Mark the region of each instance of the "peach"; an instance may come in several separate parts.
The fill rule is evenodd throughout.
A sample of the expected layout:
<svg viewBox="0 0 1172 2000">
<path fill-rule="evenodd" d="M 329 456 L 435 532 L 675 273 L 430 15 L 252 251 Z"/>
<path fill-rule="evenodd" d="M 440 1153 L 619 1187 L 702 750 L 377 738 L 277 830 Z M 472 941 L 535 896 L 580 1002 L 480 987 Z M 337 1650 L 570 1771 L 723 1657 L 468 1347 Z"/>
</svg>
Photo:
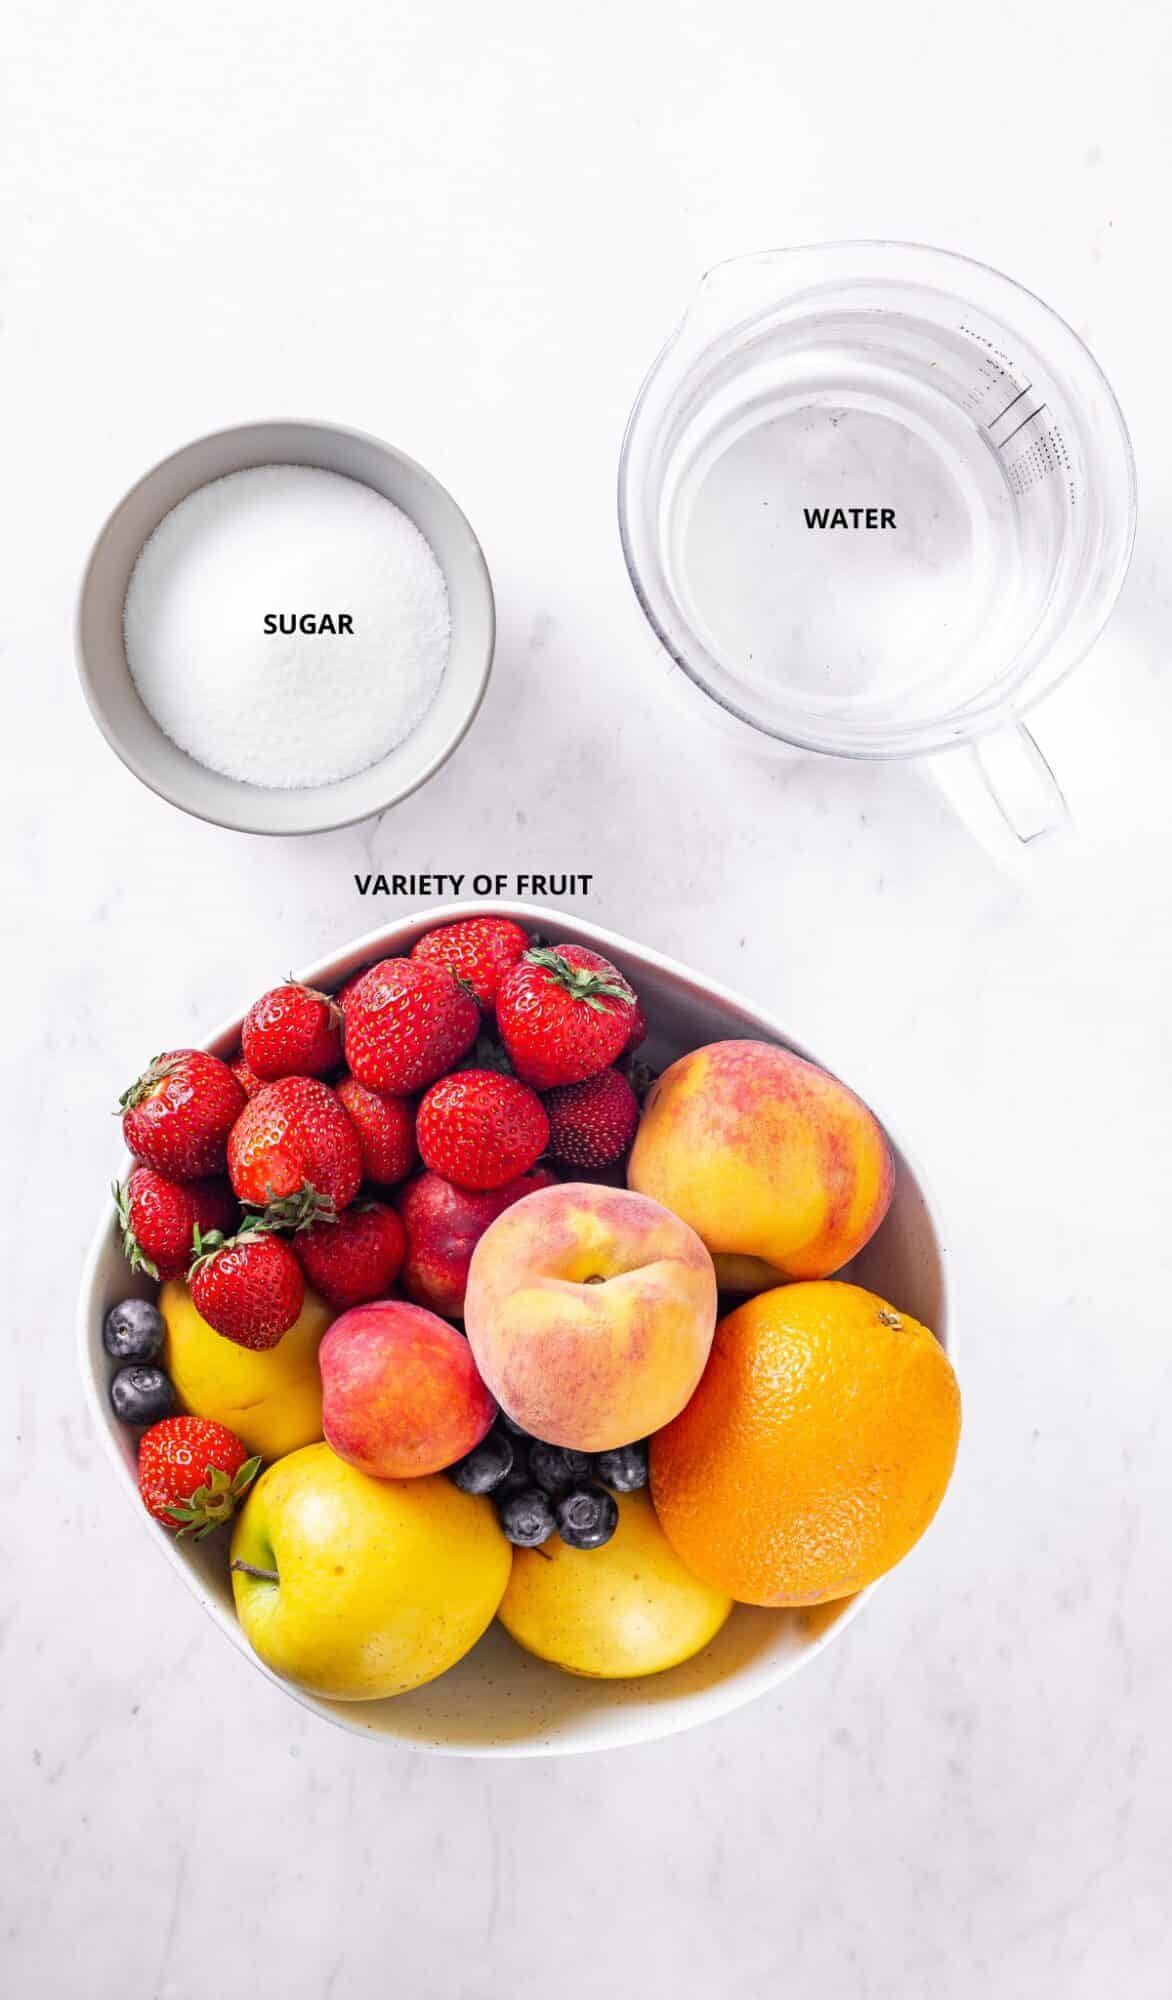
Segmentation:
<svg viewBox="0 0 1172 2000">
<path fill-rule="evenodd" d="M 776 1285 L 779 1280 L 823 1278 L 839 1270 L 861 1250 L 887 1214 L 893 1187 L 893 1164 L 885 1136 L 871 1112 L 847 1087 L 823 1070 L 775 1044 L 731 1039 L 704 1047 L 671 1064 L 650 1091 L 628 1166 L 629 1187 L 664 1204 L 694 1227 L 714 1258 L 721 1288 L 752 1293 Z"/>
<path fill-rule="evenodd" d="M 496 1417 L 496 1406 L 478 1373 L 467 1342 L 456 1329 L 423 1307 L 402 1301 L 386 1300 L 356 1306 L 334 1321 L 318 1350 L 322 1382 L 322 1425 L 326 1441 L 337 1455 L 374 1478 L 421 1477 L 452 1465 L 482 1440 Z"/>
<path fill-rule="evenodd" d="M 529 1195 L 499 1216 L 480 1239 L 472 1256 L 465 1302 L 465 1326 L 482 1377 L 507 1414 L 535 1437 L 588 1452 L 642 1439 L 668 1422 L 688 1402 L 706 1365 L 715 1326 L 717 1295 L 713 1264 L 695 1231 L 656 1202 L 624 1189 L 570 1182 Z"/>
</svg>

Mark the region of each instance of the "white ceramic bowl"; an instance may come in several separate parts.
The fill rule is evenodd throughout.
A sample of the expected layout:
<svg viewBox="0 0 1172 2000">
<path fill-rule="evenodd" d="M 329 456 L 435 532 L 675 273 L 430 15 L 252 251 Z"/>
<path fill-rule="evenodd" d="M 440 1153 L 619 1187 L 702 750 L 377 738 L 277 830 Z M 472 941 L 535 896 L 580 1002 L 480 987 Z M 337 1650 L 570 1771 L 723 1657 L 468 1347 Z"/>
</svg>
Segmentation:
<svg viewBox="0 0 1172 2000">
<path fill-rule="evenodd" d="M 177 1542 L 144 1513 L 135 1486 L 133 1436 L 112 1417 L 106 1392 L 111 1366 L 101 1344 L 104 1313 L 122 1296 L 152 1288 L 129 1277 L 107 1203 L 88 1258 L 80 1298 L 80 1361 L 88 1403 L 118 1478 L 160 1559 L 175 1568 L 233 1646 L 296 1701 L 355 1732 L 445 1754 L 510 1757 L 610 1748 L 668 1735 L 725 1713 L 768 1691 L 815 1657 L 860 1610 L 869 1593 L 806 1613 L 739 1608 L 702 1654 L 659 1676 L 611 1683 L 566 1675 L 523 1652 L 496 1624 L 465 1659 L 438 1680 L 406 1695 L 369 1704 L 321 1700 L 273 1676 L 254 1656 L 235 1619 L 223 1546 L 216 1537 L 204 1543 Z M 370 934 L 302 974 L 314 986 L 337 986 L 364 963 L 408 951 L 415 939 L 438 924 L 492 910 L 553 938 L 585 944 L 618 962 L 639 990 L 652 1027 L 644 1054 L 657 1068 L 685 1051 L 715 1039 L 744 1036 L 774 1041 L 821 1061 L 772 1017 L 657 953 L 587 922 L 540 907 L 510 903 L 472 903 L 427 909 Z M 853 1265 L 851 1275 L 926 1322 L 951 1350 L 944 1248 L 930 1198 L 890 1122 L 883 1119 L 897 1159 L 895 1197 L 882 1228 Z M 240 1015 L 211 1035 L 206 1047 L 227 1054 L 238 1044 Z"/>
<path fill-rule="evenodd" d="M 388 444 L 361 432 L 321 423 L 274 421 L 224 430 L 199 439 L 166 458 L 143 477 L 114 509 L 96 541 L 82 584 L 77 616 L 77 654 L 83 690 L 96 723 L 122 761 L 153 791 L 196 817 L 242 831 L 269 834 L 314 833 L 365 819 L 393 805 L 424 783 L 456 748 L 475 716 L 489 678 L 495 639 L 495 602 L 481 546 L 456 502 L 429 472 Z M 269 789 L 240 782 L 198 764 L 165 735 L 143 705 L 126 663 L 122 614 L 128 585 L 142 546 L 166 514 L 196 489 L 221 476 L 253 467 L 280 463 L 312 466 L 340 473 L 375 489 L 405 512 L 428 540 L 446 579 L 451 617 L 451 648 L 438 694 L 427 714 L 406 740 L 368 769 L 334 783 L 298 790 Z"/>
</svg>

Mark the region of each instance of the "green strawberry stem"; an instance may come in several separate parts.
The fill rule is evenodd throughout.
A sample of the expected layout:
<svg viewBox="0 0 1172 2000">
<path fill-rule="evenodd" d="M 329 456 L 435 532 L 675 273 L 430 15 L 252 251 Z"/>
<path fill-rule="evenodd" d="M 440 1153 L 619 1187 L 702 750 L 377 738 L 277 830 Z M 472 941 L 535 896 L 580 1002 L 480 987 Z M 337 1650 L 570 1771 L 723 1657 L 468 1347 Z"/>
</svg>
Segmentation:
<svg viewBox="0 0 1172 2000">
<path fill-rule="evenodd" d="M 337 1220 L 337 1211 L 332 1197 L 319 1192 L 308 1182 L 293 1194 L 280 1198 L 269 1198 L 265 1206 L 246 1214 L 240 1233 L 278 1233 L 286 1230 L 295 1233 L 320 1222 L 333 1222 Z"/>
<path fill-rule="evenodd" d="M 121 1249 L 132 1271 L 140 1271 L 158 1281 L 159 1273 L 156 1264 L 146 1256 L 138 1242 L 130 1222 L 127 1188 L 114 1180 L 112 1187 L 115 1203 L 117 1220 L 121 1233 Z"/>
<path fill-rule="evenodd" d="M 152 1058 L 147 1070 L 121 1095 L 114 1115 L 120 1116 L 127 1110 L 135 1107 L 154 1091 L 161 1082 L 177 1068 L 177 1060 L 158 1055 Z"/>
<path fill-rule="evenodd" d="M 541 967 L 553 981 L 562 985 L 571 998 L 585 1003 L 597 1011 L 610 1012 L 603 1004 L 605 998 L 611 997 L 628 1002 L 633 998 L 630 988 L 625 984 L 618 984 L 587 968 L 573 966 L 556 950 L 546 947 L 532 947 L 524 955 L 525 961 Z"/>
<path fill-rule="evenodd" d="M 193 1229 L 192 1258 L 188 1272 L 189 1280 L 199 1268 L 224 1251 L 238 1247 L 263 1236 L 287 1230 L 295 1232 L 317 1221 L 337 1221 L 336 1209 L 331 1198 L 319 1195 L 308 1184 L 295 1195 L 278 1202 L 270 1202 L 264 1210 L 245 1213 L 235 1234 L 229 1238 L 216 1229 L 202 1235 L 197 1223 Z"/>
<path fill-rule="evenodd" d="M 178 1536 L 201 1539 L 231 1518 L 240 1499 L 254 1480 L 261 1464 L 260 1456 L 254 1456 L 245 1461 L 232 1478 L 220 1467 L 208 1465 L 205 1469 L 205 1483 L 195 1490 L 185 1506 L 170 1506 L 165 1510 L 178 1524 Z"/>
<path fill-rule="evenodd" d="M 233 1237 L 227 1237 L 222 1231 L 214 1230 L 202 1233 L 197 1222 L 193 1227 L 192 1248 L 192 1258 L 188 1270 L 189 1281 L 199 1269 L 208 1264 L 223 1251 L 234 1248 L 260 1232 L 249 1228 L 249 1219 L 245 1218 L 238 1232 Z"/>
</svg>

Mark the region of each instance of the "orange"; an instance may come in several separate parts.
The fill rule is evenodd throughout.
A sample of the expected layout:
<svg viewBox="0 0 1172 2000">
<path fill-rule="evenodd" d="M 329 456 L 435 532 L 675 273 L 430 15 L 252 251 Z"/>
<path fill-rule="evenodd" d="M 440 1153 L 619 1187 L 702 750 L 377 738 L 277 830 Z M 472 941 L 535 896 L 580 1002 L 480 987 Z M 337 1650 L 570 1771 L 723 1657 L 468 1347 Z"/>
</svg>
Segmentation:
<svg viewBox="0 0 1172 2000">
<path fill-rule="evenodd" d="M 960 1431 L 960 1397 L 954 1373 L 941 1346 L 925 1326 L 859 1286 L 825 1279 L 788 1285 L 759 1294 L 719 1322 L 706 1372 L 685 1410 L 651 1440 L 651 1489 L 661 1526 L 681 1559 L 700 1578 L 740 1602 L 766 1606 L 811 1605 L 853 1594 L 900 1562 L 926 1529 L 940 1504 L 953 1468 Z"/>
</svg>

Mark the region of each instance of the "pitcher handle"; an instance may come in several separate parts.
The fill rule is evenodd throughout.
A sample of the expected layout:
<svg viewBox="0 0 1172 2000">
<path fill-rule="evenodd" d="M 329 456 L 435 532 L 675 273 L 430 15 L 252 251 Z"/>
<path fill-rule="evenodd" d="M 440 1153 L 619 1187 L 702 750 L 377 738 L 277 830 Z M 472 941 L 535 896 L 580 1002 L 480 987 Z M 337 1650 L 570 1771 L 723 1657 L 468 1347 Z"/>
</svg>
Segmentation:
<svg viewBox="0 0 1172 2000">
<path fill-rule="evenodd" d="M 1007 725 L 978 739 L 971 748 L 986 786 L 1007 825 L 1020 842 L 1029 843 L 1064 824 L 1070 818 L 1068 804 L 1047 760 L 1030 731 L 1021 723 Z"/>
</svg>

